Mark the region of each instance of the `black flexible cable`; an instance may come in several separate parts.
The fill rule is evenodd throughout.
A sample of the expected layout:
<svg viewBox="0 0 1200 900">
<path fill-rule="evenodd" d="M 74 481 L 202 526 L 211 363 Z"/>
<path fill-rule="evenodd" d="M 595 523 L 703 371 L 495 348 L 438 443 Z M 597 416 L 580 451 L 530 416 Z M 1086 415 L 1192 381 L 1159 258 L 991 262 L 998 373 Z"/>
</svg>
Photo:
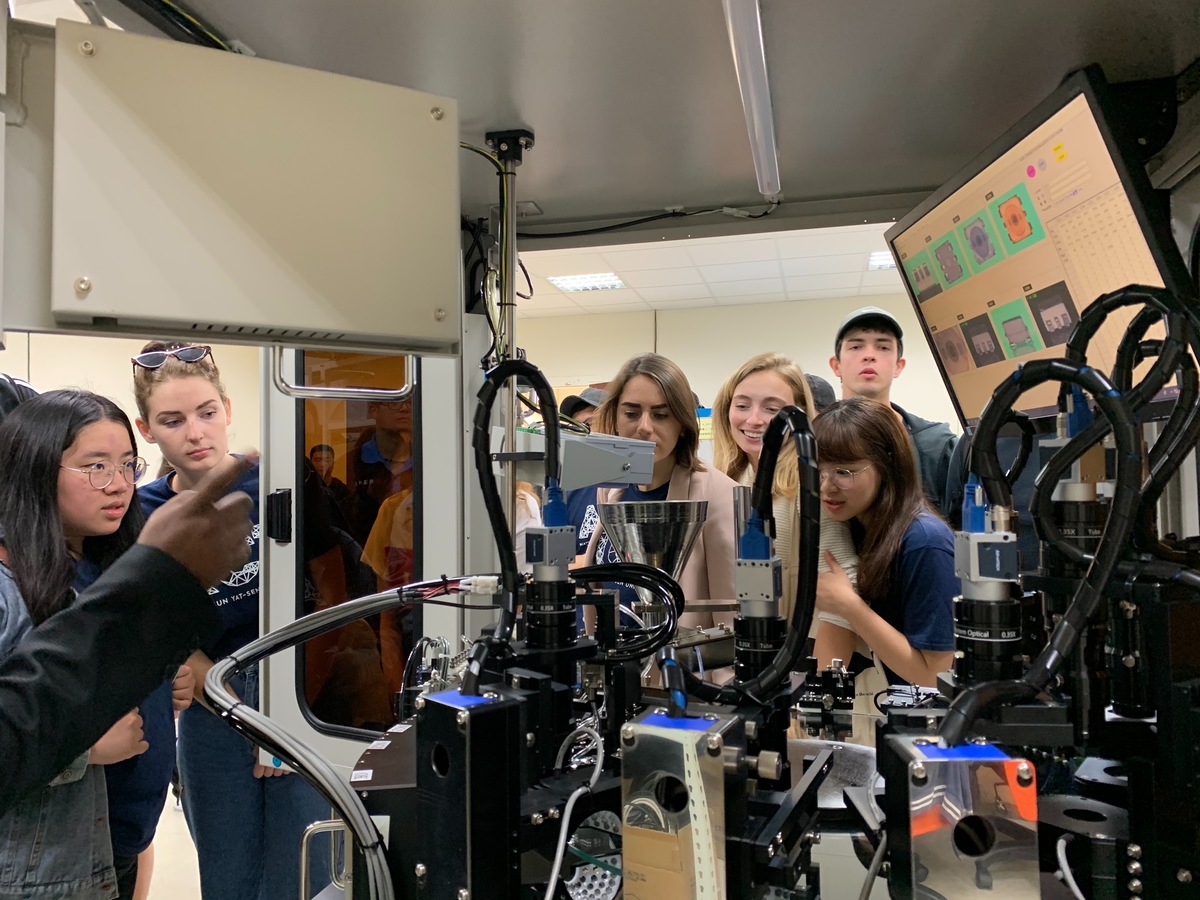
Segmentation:
<svg viewBox="0 0 1200 900">
<path fill-rule="evenodd" d="M 678 621 L 684 610 L 685 598 L 681 588 L 668 574 L 654 567 L 632 562 L 623 562 L 583 567 L 570 571 L 569 577 L 584 584 L 598 581 L 619 583 L 654 591 L 662 602 L 666 618 L 663 622 L 647 631 L 638 631 L 638 639 L 623 643 L 606 653 L 606 661 L 614 663 L 636 661 L 655 653 L 674 639 L 678 629 Z"/>
<path fill-rule="evenodd" d="M 1164 321 L 1164 312 L 1153 306 L 1147 306 L 1138 312 L 1130 323 L 1118 346 L 1111 374 L 1111 379 L 1118 390 L 1126 394 L 1132 389 L 1134 369 L 1146 356 L 1141 345 L 1149 328 Z"/>
<path fill-rule="evenodd" d="M 1006 418 L 1005 422 L 1016 424 L 1021 433 L 1020 442 L 1017 455 L 1004 476 L 1006 481 L 1011 489 L 1024 471 L 1032 452 L 1036 436 L 1036 432 L 1031 419 L 1026 413 L 1016 410 L 1010 410 Z"/>
<path fill-rule="evenodd" d="M 472 647 L 462 685 L 462 694 L 475 694 L 478 689 L 478 681 L 493 643 L 505 647 L 512 635 L 516 620 L 516 600 L 519 578 L 514 547 L 492 465 L 490 442 L 492 408 L 501 389 L 509 380 L 519 376 L 525 378 L 538 395 L 545 429 L 545 471 L 547 483 L 558 482 L 560 472 L 558 409 L 553 390 L 540 370 L 526 360 L 504 360 L 487 373 L 478 395 L 478 403 L 473 423 L 472 440 L 476 468 L 487 512 L 499 553 L 501 569 L 501 615 L 494 633 L 490 638 L 478 640 Z"/>
<path fill-rule="evenodd" d="M 708 702 L 738 704 L 748 699 L 760 704 L 759 698 L 770 695 L 796 666 L 804 649 L 814 616 L 820 536 L 819 472 L 817 466 L 817 447 L 808 417 L 799 407 L 789 406 L 777 413 L 767 431 L 779 420 L 786 421 L 798 449 L 800 528 L 794 542 L 799 556 L 796 596 L 784 643 L 770 663 L 755 677 L 744 682 L 735 681 L 719 686 L 701 680 L 689 670 L 682 671 L 688 693 Z M 760 496 L 759 503 L 768 503 L 774 475 L 774 462 L 760 457 L 759 470 L 756 474 L 755 490 Z M 765 489 L 767 500 L 760 499 Z M 767 452 L 765 435 L 763 455 Z"/>
<path fill-rule="evenodd" d="M 1101 600 L 1105 588 L 1117 566 L 1132 527 L 1138 501 L 1142 460 L 1136 424 L 1128 403 L 1101 372 L 1086 366 L 1075 366 L 1059 360 L 1039 360 L 1023 365 L 996 390 L 981 416 L 972 457 L 972 468 L 981 478 L 990 502 L 1011 507 L 1011 490 L 999 471 L 995 439 L 999 426 L 1021 393 L 1052 379 L 1074 383 L 1088 391 L 1111 424 L 1117 447 L 1117 471 L 1113 497 L 1103 537 L 1080 585 L 1045 646 L 1019 681 L 994 682 L 968 687 L 954 700 L 938 732 L 951 744 L 958 744 L 979 715 L 995 703 L 1030 700 L 1047 686 L 1073 648 Z"/>
</svg>

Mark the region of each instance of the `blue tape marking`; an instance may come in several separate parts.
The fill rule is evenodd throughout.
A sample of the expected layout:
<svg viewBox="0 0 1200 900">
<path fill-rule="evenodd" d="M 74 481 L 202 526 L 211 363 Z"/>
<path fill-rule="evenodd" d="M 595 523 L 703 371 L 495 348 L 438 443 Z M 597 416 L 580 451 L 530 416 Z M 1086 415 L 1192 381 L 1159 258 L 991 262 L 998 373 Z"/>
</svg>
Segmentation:
<svg viewBox="0 0 1200 900">
<path fill-rule="evenodd" d="M 448 690 L 429 695 L 426 700 L 435 701 L 454 708 L 461 709 L 482 705 L 493 701 L 482 696 L 468 695 L 461 694 L 458 690 Z"/>
<path fill-rule="evenodd" d="M 993 744 L 968 744 L 948 748 L 935 745 L 914 745 L 917 750 L 930 760 L 960 760 L 983 761 L 1006 761 L 1012 758 Z"/>
<path fill-rule="evenodd" d="M 655 713 L 646 717 L 640 724 L 656 727 L 678 730 L 697 731 L 706 731 L 714 722 L 701 718 L 672 718 L 667 715 Z"/>
</svg>

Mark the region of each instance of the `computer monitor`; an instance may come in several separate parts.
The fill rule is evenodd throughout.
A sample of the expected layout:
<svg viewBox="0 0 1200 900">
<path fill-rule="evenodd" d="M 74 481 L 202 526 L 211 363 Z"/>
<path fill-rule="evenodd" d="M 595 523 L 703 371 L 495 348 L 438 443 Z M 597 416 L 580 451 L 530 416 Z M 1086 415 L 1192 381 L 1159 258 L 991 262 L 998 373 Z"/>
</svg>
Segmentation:
<svg viewBox="0 0 1200 900">
<path fill-rule="evenodd" d="M 1066 342 L 1083 309 L 1101 295 L 1132 283 L 1190 291 L 1185 267 L 1170 234 L 1166 215 L 1152 216 L 1151 188 L 1142 165 L 1133 158 L 1105 114 L 1106 88 L 1102 72 L 1094 66 L 1070 75 L 1058 90 L 932 196 L 885 233 L 963 425 L 975 424 L 996 386 L 1022 361 L 1063 356 Z M 1109 373 L 1120 341 L 1136 308 L 1112 315 L 1089 347 L 1088 363 Z M 1056 413 L 1057 383 L 1041 385 L 1021 396 L 1019 409 L 1036 418 Z"/>
</svg>

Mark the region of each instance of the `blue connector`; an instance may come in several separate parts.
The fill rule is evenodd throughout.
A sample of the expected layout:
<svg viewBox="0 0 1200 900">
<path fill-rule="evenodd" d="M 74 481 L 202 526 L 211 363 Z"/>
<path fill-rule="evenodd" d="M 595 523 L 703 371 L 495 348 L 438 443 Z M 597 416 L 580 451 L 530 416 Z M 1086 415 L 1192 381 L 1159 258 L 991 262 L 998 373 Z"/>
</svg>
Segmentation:
<svg viewBox="0 0 1200 900">
<path fill-rule="evenodd" d="M 962 531 L 972 533 L 984 533 L 986 529 L 986 523 L 987 505 L 982 485 L 976 473 L 970 473 L 965 486 L 962 508 Z"/>
<path fill-rule="evenodd" d="M 1071 384 L 1067 415 L 1067 437 L 1072 438 L 1076 436 L 1092 424 L 1094 416 L 1088 404 L 1082 387 L 1076 384 Z"/>
<path fill-rule="evenodd" d="M 739 559 L 766 560 L 771 559 L 771 552 L 770 541 L 765 532 L 763 519 L 758 511 L 752 509 L 747 521 L 747 526 L 739 541 Z"/>
<path fill-rule="evenodd" d="M 569 524 L 568 513 L 562 489 L 557 479 L 547 479 L 546 490 L 546 500 L 542 512 L 543 525 L 547 527 L 561 527 Z"/>
</svg>

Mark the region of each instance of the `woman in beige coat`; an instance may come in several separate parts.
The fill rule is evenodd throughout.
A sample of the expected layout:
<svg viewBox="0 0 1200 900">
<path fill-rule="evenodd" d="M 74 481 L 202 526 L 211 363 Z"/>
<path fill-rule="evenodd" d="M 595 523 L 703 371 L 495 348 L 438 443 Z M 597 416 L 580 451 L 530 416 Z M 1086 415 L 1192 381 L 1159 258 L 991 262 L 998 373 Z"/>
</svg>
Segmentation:
<svg viewBox="0 0 1200 900">
<path fill-rule="evenodd" d="M 724 473 L 705 465 L 698 456 L 699 432 L 693 394 L 684 373 L 674 362 L 653 352 L 627 361 L 608 386 L 608 396 L 591 421 L 593 431 L 650 441 L 656 444 L 652 481 L 647 485 L 598 490 L 598 503 L 637 500 L 708 500 L 707 517 L 679 580 L 688 607 L 709 601 L 731 604 L 734 599 L 734 563 L 736 558 L 733 507 L 734 482 Z M 597 528 L 587 548 L 587 564 L 620 561 L 602 528 Z M 718 622 L 733 623 L 734 612 L 689 611 L 680 619 L 681 626 L 706 627 Z"/>
</svg>

